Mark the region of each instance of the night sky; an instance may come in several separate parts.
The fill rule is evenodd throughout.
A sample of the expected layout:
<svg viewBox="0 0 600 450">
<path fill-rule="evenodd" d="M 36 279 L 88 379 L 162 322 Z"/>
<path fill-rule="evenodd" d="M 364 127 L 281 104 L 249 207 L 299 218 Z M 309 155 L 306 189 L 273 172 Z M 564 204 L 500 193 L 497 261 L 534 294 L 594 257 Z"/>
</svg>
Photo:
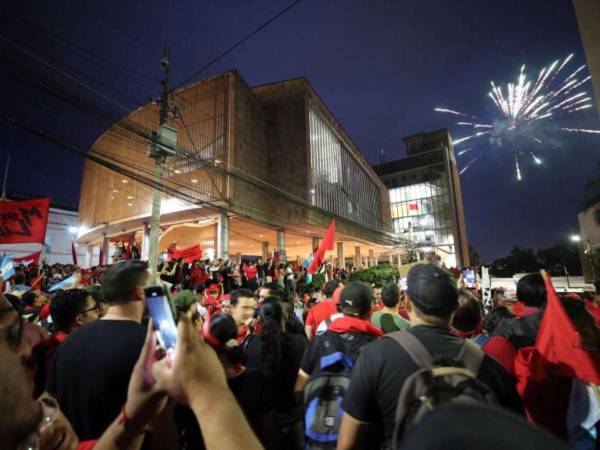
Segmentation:
<svg viewBox="0 0 600 450">
<path fill-rule="evenodd" d="M 370 162 L 378 162 L 379 148 L 385 148 L 387 160 L 405 155 L 402 136 L 449 127 L 456 138 L 465 135 L 450 116 L 433 112 L 435 106 L 446 106 L 487 118 L 493 114 L 487 95 L 490 79 L 502 84 L 513 80 L 524 62 L 536 75 L 540 68 L 575 51 L 574 67 L 586 63 L 571 0 L 412 0 L 380 1 L 352 0 L 338 1 L 305 0 L 199 76 L 210 76 L 235 67 L 250 86 L 300 76 L 306 77 Z M 0 113 L 54 132 L 86 148 L 124 111 L 114 104 L 90 92 L 15 48 L 14 43 L 44 58 L 131 110 L 159 92 L 160 64 L 164 40 L 170 41 L 173 80 L 175 85 L 290 3 L 282 1 L 90 1 L 74 2 L 58 1 L 4 2 L 0 7 Z M 516 181 L 511 150 L 492 149 L 483 140 L 477 150 L 482 157 L 461 177 L 469 239 L 486 261 L 506 254 L 515 243 L 536 248 L 552 244 L 578 229 L 576 215 L 582 206 L 585 181 L 594 174 L 600 155 L 600 136 L 558 135 L 553 145 L 536 152 L 545 164 L 534 169 L 525 163 L 523 182 Z M 8 147 L 12 157 L 8 191 L 25 192 L 78 204 L 83 159 L 0 121 L 0 168 Z M 595 107 L 559 123 L 584 128 L 600 128 Z M 83 111 L 48 94 L 53 89 L 91 111 Z M 459 166 L 469 161 L 459 158 Z"/>
</svg>

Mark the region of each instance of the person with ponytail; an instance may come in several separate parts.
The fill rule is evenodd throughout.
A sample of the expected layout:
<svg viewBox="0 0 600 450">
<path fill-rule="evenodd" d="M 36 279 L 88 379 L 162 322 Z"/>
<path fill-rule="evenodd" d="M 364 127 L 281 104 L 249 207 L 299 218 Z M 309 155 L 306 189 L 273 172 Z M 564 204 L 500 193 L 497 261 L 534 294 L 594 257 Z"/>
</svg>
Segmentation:
<svg viewBox="0 0 600 450">
<path fill-rule="evenodd" d="M 294 401 L 293 390 L 296 378 L 307 342 L 304 337 L 286 332 L 284 327 L 285 319 L 283 306 L 277 297 L 266 297 L 258 309 L 258 317 L 261 325 L 259 334 L 251 336 L 247 343 L 245 354 L 245 366 L 256 368 L 261 371 L 265 379 L 267 387 L 267 397 L 278 423 L 279 435 L 278 439 L 283 448 L 298 449 L 302 448 L 304 435 L 302 424 L 303 407 Z"/>
<path fill-rule="evenodd" d="M 243 357 L 243 352 L 237 341 L 237 327 L 235 321 L 230 315 L 223 313 L 216 313 L 209 316 L 202 326 L 201 334 L 204 339 L 215 351 L 224 369 L 229 387 L 254 431 L 265 446 L 270 449 L 272 422 L 268 415 L 268 407 L 265 401 L 267 395 L 265 391 L 266 386 L 264 376 L 258 369 L 245 367 L 242 363 Z M 182 448 L 197 449 L 205 448 L 201 431 L 193 414 L 188 408 L 177 406 L 176 411 L 176 418 L 180 428 L 179 432 Z"/>
</svg>

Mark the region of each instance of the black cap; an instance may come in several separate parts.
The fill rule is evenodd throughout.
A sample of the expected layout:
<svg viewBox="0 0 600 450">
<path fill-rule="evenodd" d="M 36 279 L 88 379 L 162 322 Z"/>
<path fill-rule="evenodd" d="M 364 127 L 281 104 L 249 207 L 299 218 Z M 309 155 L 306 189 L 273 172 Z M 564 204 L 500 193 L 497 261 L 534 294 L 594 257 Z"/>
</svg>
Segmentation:
<svg viewBox="0 0 600 450">
<path fill-rule="evenodd" d="M 340 309 L 345 315 L 360 316 L 370 312 L 374 298 L 373 289 L 364 282 L 352 281 L 342 290 L 340 298 Z"/>
<path fill-rule="evenodd" d="M 420 264 L 410 269 L 407 278 L 407 292 L 413 304 L 423 313 L 429 315 L 443 317 L 447 316 L 455 310 L 458 306 L 458 293 L 455 279 L 446 271 L 434 264 Z"/>
<path fill-rule="evenodd" d="M 149 273 L 147 271 L 148 266 L 146 262 L 138 260 L 129 260 L 127 261 L 120 261 L 111 265 L 102 278 L 102 288 L 109 302 L 117 300 L 130 300 L 124 297 L 129 297 L 136 287 L 144 286 L 148 278 Z"/>
</svg>

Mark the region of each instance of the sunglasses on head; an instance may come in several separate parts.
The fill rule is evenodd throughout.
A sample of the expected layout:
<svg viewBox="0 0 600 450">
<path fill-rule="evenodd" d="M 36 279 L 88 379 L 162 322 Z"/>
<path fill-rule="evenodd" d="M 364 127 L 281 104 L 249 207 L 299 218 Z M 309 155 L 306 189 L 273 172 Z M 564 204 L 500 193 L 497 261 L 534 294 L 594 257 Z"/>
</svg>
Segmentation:
<svg viewBox="0 0 600 450">
<path fill-rule="evenodd" d="M 15 350 L 20 346 L 22 338 L 23 326 L 24 319 L 18 314 L 14 321 L 7 325 L 0 325 L 0 330 L 3 330 L 5 333 L 7 343 L 11 349 Z M 4 308 L 0 308 L 0 317 L 3 315 L 15 310 L 11 307 L 6 307 Z"/>
</svg>

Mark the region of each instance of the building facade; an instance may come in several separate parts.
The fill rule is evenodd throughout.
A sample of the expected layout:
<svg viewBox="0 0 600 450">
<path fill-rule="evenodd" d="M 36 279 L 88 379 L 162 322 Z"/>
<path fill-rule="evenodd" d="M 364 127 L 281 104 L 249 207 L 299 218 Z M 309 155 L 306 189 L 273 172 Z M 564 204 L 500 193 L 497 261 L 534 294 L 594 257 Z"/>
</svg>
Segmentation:
<svg viewBox="0 0 600 450">
<path fill-rule="evenodd" d="M 573 0 L 577 20 L 579 27 L 588 67 L 595 95 L 597 110 L 600 114 L 600 3 L 596 0 Z"/>
<path fill-rule="evenodd" d="M 160 252 L 175 242 L 179 247 L 199 243 L 207 256 L 226 259 L 235 255 L 267 255 L 271 249 L 278 249 L 290 259 L 303 258 L 310 254 L 332 219 L 336 218 L 338 247 L 333 259 L 336 264 L 374 264 L 378 257 L 387 254 L 393 243 L 387 189 L 346 133 L 305 79 L 301 78 L 249 88 L 236 70 L 191 84 L 174 92 L 171 101 L 178 106 L 178 113 L 168 123 L 176 142 L 161 181 L 162 198 Z M 78 242 L 91 248 L 123 240 L 134 240 L 146 247 L 154 181 L 154 161 L 148 157 L 149 139 L 159 125 L 159 114 L 157 105 L 148 104 L 138 109 L 106 131 L 90 150 L 91 160 L 85 162 L 80 202 L 80 230 Z"/>
<path fill-rule="evenodd" d="M 421 253 L 434 252 L 447 267 L 464 267 L 470 264 L 461 188 L 452 142 L 449 132 L 445 129 L 430 133 L 421 133 L 404 138 L 407 157 L 375 165 L 374 169 L 384 182 L 389 191 L 392 225 L 394 232 L 415 243 Z"/>
</svg>

